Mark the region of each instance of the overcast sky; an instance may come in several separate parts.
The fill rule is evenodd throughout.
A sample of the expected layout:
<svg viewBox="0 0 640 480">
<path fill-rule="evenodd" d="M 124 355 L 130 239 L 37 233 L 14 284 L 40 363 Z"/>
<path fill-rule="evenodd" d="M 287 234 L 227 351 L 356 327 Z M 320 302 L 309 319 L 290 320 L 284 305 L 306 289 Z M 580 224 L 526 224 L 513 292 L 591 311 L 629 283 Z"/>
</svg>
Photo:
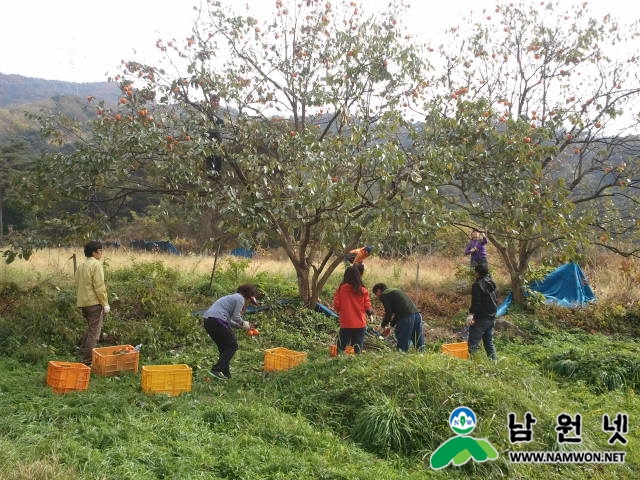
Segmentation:
<svg viewBox="0 0 640 480">
<path fill-rule="evenodd" d="M 0 20 L 0 73 L 24 75 L 30 77 L 80 82 L 106 81 L 107 74 L 115 74 L 122 59 L 153 62 L 156 54 L 155 43 L 159 38 L 184 38 L 189 36 L 194 17 L 192 6 L 200 0 L 20 0 L 3 2 Z M 410 0 L 411 6 L 405 19 L 401 19 L 413 34 L 434 36 L 448 27 L 456 25 L 472 10 L 478 12 L 485 8 L 493 9 L 496 0 L 456 0 L 452 1 Z M 594 16 L 609 13 L 621 19 L 640 18 L 640 2 L 632 0 L 593 0 L 589 3 Z M 275 0 L 226 0 L 238 11 L 244 11 L 247 4 L 254 10 L 262 10 L 275 4 Z M 380 11 L 387 5 L 387 0 L 364 0 L 365 7 Z M 562 0 L 567 4 L 580 0 Z M 336 3 L 341 0 L 330 0 Z"/>
</svg>

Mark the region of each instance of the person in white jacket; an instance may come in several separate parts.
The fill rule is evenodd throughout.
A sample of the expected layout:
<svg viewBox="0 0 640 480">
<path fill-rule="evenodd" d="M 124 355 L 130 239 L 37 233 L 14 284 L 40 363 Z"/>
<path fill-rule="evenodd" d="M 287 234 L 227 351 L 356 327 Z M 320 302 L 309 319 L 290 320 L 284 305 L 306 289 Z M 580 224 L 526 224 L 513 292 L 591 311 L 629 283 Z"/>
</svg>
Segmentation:
<svg viewBox="0 0 640 480">
<path fill-rule="evenodd" d="M 212 377 L 223 380 L 231 379 L 229 365 L 238 348 L 237 339 L 233 329 L 238 328 L 249 331 L 251 324 L 243 319 L 242 315 L 246 303 L 256 304 L 257 286 L 249 284 L 239 285 L 236 293 L 222 297 L 215 301 L 204 313 L 204 328 L 218 347 L 219 355 L 217 363 L 213 365 L 209 373 Z"/>
</svg>

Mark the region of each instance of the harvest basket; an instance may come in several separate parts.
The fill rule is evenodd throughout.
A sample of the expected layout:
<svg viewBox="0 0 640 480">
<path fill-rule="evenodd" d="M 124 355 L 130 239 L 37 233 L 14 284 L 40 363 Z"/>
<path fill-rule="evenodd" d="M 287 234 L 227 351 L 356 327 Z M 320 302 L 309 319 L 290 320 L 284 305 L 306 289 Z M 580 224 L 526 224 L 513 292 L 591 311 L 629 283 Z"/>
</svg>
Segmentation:
<svg viewBox="0 0 640 480">
<path fill-rule="evenodd" d="M 91 368 L 81 363 L 57 361 L 49 361 L 47 371 L 47 383 L 55 393 L 62 394 L 72 391 L 86 390 L 88 388 Z"/>
<path fill-rule="evenodd" d="M 192 368 L 185 364 L 179 364 L 175 365 L 154 365 L 142 366 L 142 377 L 141 382 L 142 390 L 146 393 L 158 393 L 176 396 L 184 392 L 190 392 L 192 387 Z"/>
<path fill-rule="evenodd" d="M 278 371 L 287 370 L 294 367 L 307 360 L 307 353 L 294 351 L 281 347 L 274 348 L 265 350 L 264 357 L 264 371 Z"/>
<path fill-rule="evenodd" d="M 139 352 L 130 345 L 113 346 L 96 348 L 92 349 L 92 370 L 94 374 L 108 376 L 127 371 L 137 373 L 139 361 Z"/>
<path fill-rule="evenodd" d="M 448 355 L 458 358 L 465 359 L 469 359 L 468 346 L 468 342 L 460 342 L 456 343 L 444 344 L 441 347 L 441 352 Z"/>
</svg>

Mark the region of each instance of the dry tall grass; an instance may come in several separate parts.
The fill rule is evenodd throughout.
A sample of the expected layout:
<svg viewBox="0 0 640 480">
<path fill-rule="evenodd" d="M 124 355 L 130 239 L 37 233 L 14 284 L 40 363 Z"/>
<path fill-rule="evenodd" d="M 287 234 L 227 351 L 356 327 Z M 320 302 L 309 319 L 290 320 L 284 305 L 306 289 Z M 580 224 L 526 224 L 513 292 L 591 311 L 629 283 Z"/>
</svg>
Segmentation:
<svg viewBox="0 0 640 480">
<path fill-rule="evenodd" d="M 628 305 L 640 301 L 640 260 L 633 258 L 625 258 L 611 254 L 606 255 L 595 255 L 590 265 L 585 268 L 585 272 L 596 295 L 613 303 L 623 305 Z"/>
<path fill-rule="evenodd" d="M 412 292 L 422 290 L 434 290 L 449 289 L 457 280 L 455 275 L 458 267 L 467 265 L 468 259 L 462 256 L 452 258 L 432 255 L 428 256 L 415 256 L 402 259 L 390 259 L 373 257 L 367 261 L 364 280 L 368 287 L 380 282 Z M 609 254 L 600 254 L 591 256 L 589 264 L 582 266 L 597 296 L 621 304 L 636 302 L 640 297 L 640 260 L 628 259 Z M 38 250 L 28 261 L 17 260 L 11 264 L 0 264 L 0 281 L 38 282 L 51 277 L 71 278 L 73 274 L 73 254 L 79 263 L 84 259 L 82 247 Z M 215 262 L 213 256 L 190 255 L 173 255 L 162 253 L 154 253 L 124 248 L 117 249 L 105 248 L 103 259 L 111 268 L 118 269 L 134 263 L 161 262 L 167 267 L 187 275 L 195 273 L 209 275 Z M 247 275 L 252 276 L 262 272 L 280 276 L 295 283 L 295 270 L 281 250 L 261 251 L 248 262 Z M 506 270 L 496 262 L 494 266 L 494 278 L 501 287 L 508 288 L 509 280 Z M 232 263 L 244 260 L 223 254 L 218 260 L 216 268 L 225 269 Z M 339 283 L 343 269 L 337 268 L 328 287 L 331 288 Z"/>
<path fill-rule="evenodd" d="M 39 250 L 27 261 L 17 260 L 10 264 L 0 264 L 0 281 L 17 281 L 36 282 L 51 277 L 72 277 L 74 270 L 73 255 L 78 263 L 85 261 L 82 247 L 75 248 L 54 248 Z M 137 263 L 161 262 L 166 267 L 184 274 L 198 274 L 209 275 L 213 268 L 215 260 L 213 256 L 192 255 L 174 255 L 166 253 L 157 253 L 125 248 L 111 248 L 105 247 L 102 260 L 109 268 L 118 269 Z M 265 252 L 250 261 L 246 271 L 249 276 L 254 276 L 261 272 L 266 272 L 295 280 L 295 271 L 286 258 L 276 252 Z M 245 260 L 227 255 L 221 255 L 218 259 L 215 269 L 225 269 L 233 262 L 239 262 Z"/>
</svg>

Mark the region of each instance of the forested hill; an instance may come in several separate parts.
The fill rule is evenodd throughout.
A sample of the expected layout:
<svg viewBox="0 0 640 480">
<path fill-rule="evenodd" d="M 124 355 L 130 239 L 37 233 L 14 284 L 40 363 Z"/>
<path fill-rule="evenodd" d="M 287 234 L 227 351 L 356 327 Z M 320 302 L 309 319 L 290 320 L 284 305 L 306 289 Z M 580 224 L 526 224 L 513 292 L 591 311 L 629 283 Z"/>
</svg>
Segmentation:
<svg viewBox="0 0 640 480">
<path fill-rule="evenodd" d="M 104 100 L 110 103 L 116 103 L 119 92 L 118 84 L 105 82 L 79 83 L 33 78 L 17 75 L 9 75 L 0 73 L 0 108 L 35 102 L 57 96 L 75 96 L 83 98 L 93 96 L 100 100 Z"/>
</svg>

